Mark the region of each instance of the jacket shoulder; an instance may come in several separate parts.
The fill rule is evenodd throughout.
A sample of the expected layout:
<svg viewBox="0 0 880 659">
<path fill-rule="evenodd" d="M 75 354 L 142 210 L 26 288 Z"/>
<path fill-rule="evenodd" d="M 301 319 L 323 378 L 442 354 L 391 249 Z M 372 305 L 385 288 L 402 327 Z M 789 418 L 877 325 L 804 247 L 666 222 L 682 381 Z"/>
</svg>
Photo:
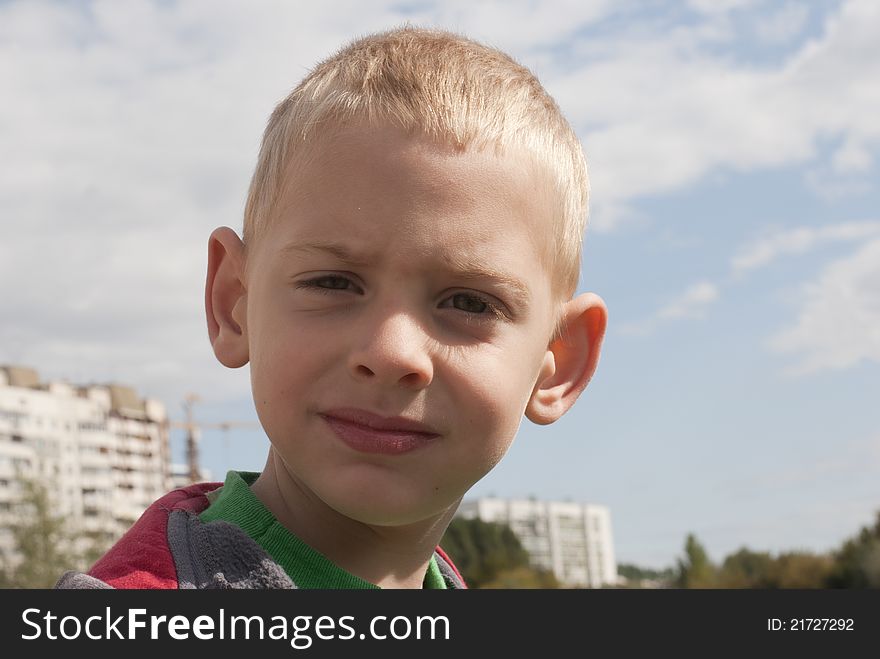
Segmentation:
<svg viewBox="0 0 880 659">
<path fill-rule="evenodd" d="M 167 528 L 169 513 L 176 509 L 198 514 L 210 505 L 206 494 L 220 487 L 221 482 L 195 484 L 169 492 L 151 504 L 136 522 L 110 550 L 99 559 L 87 574 L 115 588 L 136 589 L 178 589 L 178 581 L 175 564 L 168 542 Z"/>
<path fill-rule="evenodd" d="M 467 589 L 468 587 L 462 575 L 449 556 L 441 547 L 437 546 L 434 555 L 439 569 L 446 583 L 448 588 L 461 589 Z"/>
</svg>

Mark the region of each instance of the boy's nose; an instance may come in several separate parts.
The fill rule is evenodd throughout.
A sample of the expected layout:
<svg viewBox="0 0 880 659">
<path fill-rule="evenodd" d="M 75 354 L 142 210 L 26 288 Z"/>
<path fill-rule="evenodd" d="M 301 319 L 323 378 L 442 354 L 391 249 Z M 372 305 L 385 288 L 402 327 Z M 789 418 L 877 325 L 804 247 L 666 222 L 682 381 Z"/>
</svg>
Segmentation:
<svg viewBox="0 0 880 659">
<path fill-rule="evenodd" d="M 359 342 L 350 355 L 350 370 L 356 379 L 373 380 L 378 384 L 400 385 L 414 389 L 422 389 L 431 383 L 433 376 L 433 364 L 427 346 L 429 338 L 415 318 L 403 313 L 396 313 L 360 330 L 364 333 L 359 336 Z"/>
</svg>

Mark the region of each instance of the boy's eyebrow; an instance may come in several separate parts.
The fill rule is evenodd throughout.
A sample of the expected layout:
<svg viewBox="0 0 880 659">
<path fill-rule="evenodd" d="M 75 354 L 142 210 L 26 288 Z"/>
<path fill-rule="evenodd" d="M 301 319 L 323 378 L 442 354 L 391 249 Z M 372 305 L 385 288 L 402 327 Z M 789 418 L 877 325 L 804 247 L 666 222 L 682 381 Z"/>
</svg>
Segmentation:
<svg viewBox="0 0 880 659">
<path fill-rule="evenodd" d="M 441 251 L 437 255 L 457 277 L 466 280 L 488 280 L 507 289 L 512 296 L 515 304 L 524 309 L 528 306 L 531 296 L 528 288 L 522 281 L 511 275 L 486 267 L 481 264 L 475 264 Z M 356 255 L 345 246 L 339 243 L 331 242 L 293 242 L 280 249 L 284 255 L 302 252 L 315 252 L 329 254 L 349 265 L 361 267 L 368 267 L 373 259 Z"/>
<path fill-rule="evenodd" d="M 328 253 L 346 264 L 364 267 L 369 265 L 369 259 L 355 256 L 348 248 L 341 244 L 330 242 L 324 242 L 306 243 L 297 241 L 289 244 L 281 249 L 282 255 L 287 255 L 299 252 L 311 252 Z"/>
</svg>

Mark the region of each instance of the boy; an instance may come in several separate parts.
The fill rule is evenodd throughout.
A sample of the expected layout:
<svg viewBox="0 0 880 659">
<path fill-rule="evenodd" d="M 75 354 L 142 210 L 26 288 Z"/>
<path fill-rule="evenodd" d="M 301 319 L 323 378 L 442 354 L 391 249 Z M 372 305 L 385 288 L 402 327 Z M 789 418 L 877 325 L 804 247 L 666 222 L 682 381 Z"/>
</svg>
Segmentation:
<svg viewBox="0 0 880 659">
<path fill-rule="evenodd" d="M 275 110 L 268 124 L 246 205 L 243 240 L 230 228 L 219 228 L 210 236 L 206 299 L 209 335 L 216 358 L 230 369 L 250 364 L 254 403 L 272 448 L 260 475 L 230 472 L 224 484 L 199 484 L 161 498 L 88 575 L 66 573 L 58 587 L 231 587 L 440 588 L 465 586 L 453 565 L 437 545 L 465 493 L 498 462 L 510 446 L 524 414 L 536 424 L 551 424 L 571 407 L 596 369 L 607 316 L 602 300 L 589 292 L 573 298 L 578 279 L 588 188 L 582 148 L 567 121 L 531 73 L 497 51 L 445 32 L 404 28 L 358 40 L 318 66 Z"/>
</svg>

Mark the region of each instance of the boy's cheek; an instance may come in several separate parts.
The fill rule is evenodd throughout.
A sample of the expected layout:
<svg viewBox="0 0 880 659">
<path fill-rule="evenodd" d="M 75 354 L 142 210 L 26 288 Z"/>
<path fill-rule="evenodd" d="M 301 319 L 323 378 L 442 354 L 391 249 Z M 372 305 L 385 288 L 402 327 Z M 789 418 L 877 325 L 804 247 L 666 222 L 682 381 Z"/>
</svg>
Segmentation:
<svg viewBox="0 0 880 659">
<path fill-rule="evenodd" d="M 475 396 L 462 432 L 467 435 L 466 441 L 482 445 L 484 454 L 481 461 L 491 463 L 490 468 L 501 459 L 508 449 L 519 428 L 525 408 L 526 401 L 521 392 L 511 387 L 497 386 L 488 397 Z"/>
</svg>

